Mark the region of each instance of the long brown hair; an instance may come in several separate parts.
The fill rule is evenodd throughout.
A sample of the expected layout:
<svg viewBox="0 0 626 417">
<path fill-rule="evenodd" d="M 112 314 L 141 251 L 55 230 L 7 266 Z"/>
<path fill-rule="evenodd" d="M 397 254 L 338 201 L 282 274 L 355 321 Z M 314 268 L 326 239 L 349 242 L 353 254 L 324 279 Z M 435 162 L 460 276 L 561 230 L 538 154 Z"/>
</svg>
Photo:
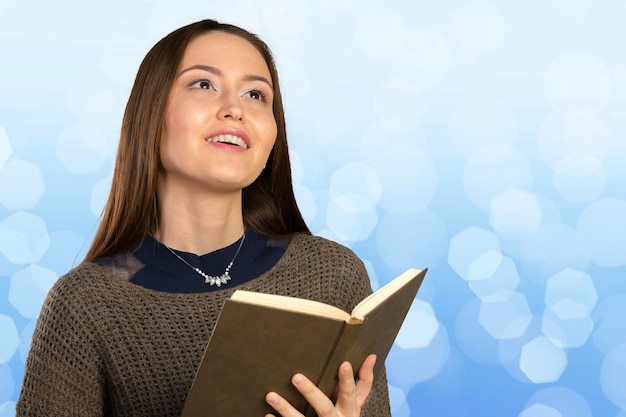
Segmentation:
<svg viewBox="0 0 626 417">
<path fill-rule="evenodd" d="M 156 231 L 158 215 L 157 184 L 160 163 L 159 152 L 165 109 L 178 67 L 189 42 L 199 35 L 216 30 L 239 36 L 252 44 L 262 55 L 270 71 L 274 92 L 273 111 L 277 126 L 277 137 L 265 169 L 254 182 L 243 190 L 242 207 L 245 224 L 264 236 L 274 237 L 297 233 L 310 233 L 296 204 L 291 178 L 284 112 L 277 71 L 271 52 L 266 44 L 255 35 L 239 27 L 210 20 L 203 20 L 177 29 L 159 41 L 147 54 L 140 66 L 125 110 L 110 193 L 99 226 L 85 260 L 90 261 L 115 255 L 132 249 L 138 245 L 146 235 Z"/>
</svg>

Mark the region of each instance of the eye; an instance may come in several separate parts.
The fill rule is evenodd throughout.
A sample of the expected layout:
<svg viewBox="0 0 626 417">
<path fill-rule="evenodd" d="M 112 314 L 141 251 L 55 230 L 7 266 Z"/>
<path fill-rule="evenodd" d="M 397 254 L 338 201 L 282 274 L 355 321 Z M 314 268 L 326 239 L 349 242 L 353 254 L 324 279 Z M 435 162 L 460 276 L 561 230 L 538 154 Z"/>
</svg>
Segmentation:
<svg viewBox="0 0 626 417">
<path fill-rule="evenodd" d="M 251 90 L 244 94 L 244 96 L 248 97 L 254 100 L 258 100 L 263 102 L 267 102 L 267 96 L 263 91 L 259 90 Z"/>
<path fill-rule="evenodd" d="M 210 80 L 206 79 L 201 79 L 193 82 L 189 84 L 189 87 L 192 88 L 202 89 L 209 90 L 214 89 L 213 83 Z"/>
</svg>

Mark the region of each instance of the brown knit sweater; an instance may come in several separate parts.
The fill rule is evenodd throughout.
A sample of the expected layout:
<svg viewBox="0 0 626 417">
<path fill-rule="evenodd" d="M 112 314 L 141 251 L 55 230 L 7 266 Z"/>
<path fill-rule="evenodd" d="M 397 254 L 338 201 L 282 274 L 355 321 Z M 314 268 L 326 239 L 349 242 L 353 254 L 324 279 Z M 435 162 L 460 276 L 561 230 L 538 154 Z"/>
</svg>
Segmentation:
<svg viewBox="0 0 626 417">
<path fill-rule="evenodd" d="M 299 234 L 293 238 L 284 255 L 270 271 L 240 286 L 212 292 L 189 294 L 158 292 L 132 284 L 127 280 L 143 265 L 131 255 L 119 257 L 117 267 L 106 268 L 90 263 L 83 263 L 59 279 L 48 295 L 40 314 L 27 360 L 22 390 L 16 408 L 17 416 L 142 416 L 179 416 L 223 302 L 236 288 L 295 296 L 326 302 L 348 311 L 371 291 L 366 271 L 361 261 L 347 248 L 322 238 Z M 363 416 L 390 416 L 387 383 L 384 375 L 378 375 Z"/>
</svg>

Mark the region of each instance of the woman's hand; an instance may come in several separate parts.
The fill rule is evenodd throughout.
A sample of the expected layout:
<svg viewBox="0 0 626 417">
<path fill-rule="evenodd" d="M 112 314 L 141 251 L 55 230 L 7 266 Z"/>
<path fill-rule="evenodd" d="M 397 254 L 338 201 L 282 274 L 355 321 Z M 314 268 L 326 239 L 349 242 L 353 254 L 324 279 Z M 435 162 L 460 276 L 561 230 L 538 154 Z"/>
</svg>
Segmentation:
<svg viewBox="0 0 626 417">
<path fill-rule="evenodd" d="M 354 380 L 352 367 L 349 362 L 345 362 L 340 366 L 338 374 L 339 380 L 337 400 L 336 405 L 309 380 L 301 374 L 293 375 L 292 382 L 297 390 L 304 396 L 317 413 L 318 417 L 358 417 L 361 412 L 370 393 L 373 383 L 373 370 L 376 360 L 376 355 L 369 355 L 359 369 L 357 381 Z M 292 407 L 290 403 L 274 392 L 269 392 L 266 397 L 266 401 L 283 417 L 302 417 L 301 413 Z M 270 414 L 265 417 L 275 417 Z"/>
</svg>

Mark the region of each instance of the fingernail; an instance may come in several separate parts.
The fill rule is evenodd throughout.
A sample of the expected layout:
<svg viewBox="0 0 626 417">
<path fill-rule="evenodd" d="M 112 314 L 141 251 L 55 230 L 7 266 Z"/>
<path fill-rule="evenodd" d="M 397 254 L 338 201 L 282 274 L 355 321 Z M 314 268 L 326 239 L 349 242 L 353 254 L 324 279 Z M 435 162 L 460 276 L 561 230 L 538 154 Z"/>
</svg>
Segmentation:
<svg viewBox="0 0 626 417">
<path fill-rule="evenodd" d="M 266 396 L 266 400 L 269 404 L 274 405 L 278 402 L 278 398 L 276 394 L 274 393 L 270 393 Z"/>
<path fill-rule="evenodd" d="M 294 385 L 299 386 L 303 385 L 305 380 L 302 374 L 295 374 L 293 377 L 293 381 Z"/>
<path fill-rule="evenodd" d="M 345 362 L 342 364 L 341 371 L 342 373 L 347 375 L 347 374 L 351 373 L 351 366 L 350 362 Z"/>
</svg>

